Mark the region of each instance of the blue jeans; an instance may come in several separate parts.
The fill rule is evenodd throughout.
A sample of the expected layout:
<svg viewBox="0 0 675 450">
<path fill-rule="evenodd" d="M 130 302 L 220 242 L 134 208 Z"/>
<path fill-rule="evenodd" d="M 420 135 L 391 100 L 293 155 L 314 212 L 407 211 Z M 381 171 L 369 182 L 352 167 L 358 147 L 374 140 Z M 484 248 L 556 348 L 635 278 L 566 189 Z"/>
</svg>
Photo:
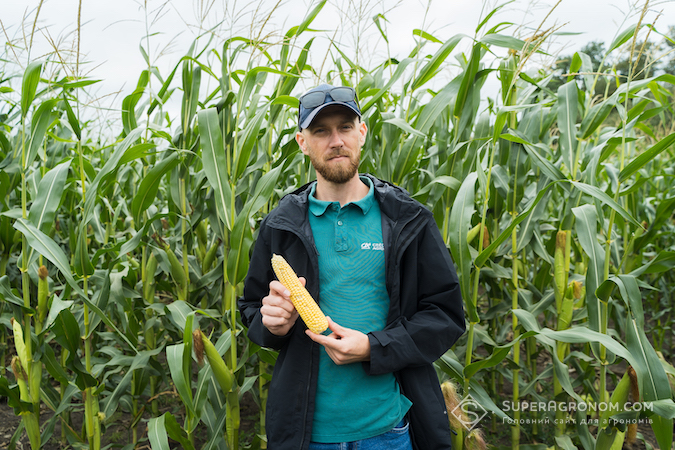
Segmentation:
<svg viewBox="0 0 675 450">
<path fill-rule="evenodd" d="M 358 441 L 341 443 L 321 443 L 311 442 L 308 450 L 412 450 L 412 446 L 409 433 L 409 422 L 404 418 L 398 425 L 391 430 L 380 435 Z"/>
</svg>

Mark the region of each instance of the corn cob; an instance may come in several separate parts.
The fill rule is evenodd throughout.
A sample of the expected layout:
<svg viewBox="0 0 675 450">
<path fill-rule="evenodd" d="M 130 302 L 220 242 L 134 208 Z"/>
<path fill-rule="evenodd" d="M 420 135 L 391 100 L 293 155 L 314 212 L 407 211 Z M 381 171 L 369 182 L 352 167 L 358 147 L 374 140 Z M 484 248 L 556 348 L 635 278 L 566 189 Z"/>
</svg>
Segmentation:
<svg viewBox="0 0 675 450">
<path fill-rule="evenodd" d="M 43 265 L 39 267 L 38 273 L 39 277 L 38 286 L 38 320 L 41 326 L 44 322 L 48 311 L 48 298 L 49 294 L 48 275 L 48 269 Z"/>
<path fill-rule="evenodd" d="M 325 316 L 309 293 L 301 283 L 292 268 L 282 256 L 274 254 L 272 258 L 272 266 L 275 273 L 280 282 L 290 291 L 290 297 L 293 304 L 301 317 L 309 329 L 313 332 L 319 334 L 323 333 L 328 327 L 328 323 Z"/>
<path fill-rule="evenodd" d="M 228 393 L 231 389 L 234 381 L 232 372 L 227 366 L 214 345 L 207 336 L 202 333 L 200 329 L 196 329 L 193 333 L 193 343 L 196 356 L 200 365 L 203 364 L 204 355 L 206 355 L 216 380 L 219 384 L 224 394 Z"/>
</svg>

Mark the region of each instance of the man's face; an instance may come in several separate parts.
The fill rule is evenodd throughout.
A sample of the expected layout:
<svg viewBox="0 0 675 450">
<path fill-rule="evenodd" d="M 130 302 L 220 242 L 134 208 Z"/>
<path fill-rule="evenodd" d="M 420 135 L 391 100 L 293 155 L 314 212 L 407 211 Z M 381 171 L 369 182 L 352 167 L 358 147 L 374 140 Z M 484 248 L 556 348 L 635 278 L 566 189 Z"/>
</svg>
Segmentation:
<svg viewBox="0 0 675 450">
<path fill-rule="evenodd" d="M 308 156 L 318 175 L 327 181 L 338 184 L 342 184 L 347 182 L 357 175 L 361 148 L 364 143 L 367 129 L 365 123 L 359 121 L 357 116 L 342 106 L 331 106 L 321 111 L 315 118 L 310 126 L 296 134 L 296 139 L 303 153 Z"/>
</svg>

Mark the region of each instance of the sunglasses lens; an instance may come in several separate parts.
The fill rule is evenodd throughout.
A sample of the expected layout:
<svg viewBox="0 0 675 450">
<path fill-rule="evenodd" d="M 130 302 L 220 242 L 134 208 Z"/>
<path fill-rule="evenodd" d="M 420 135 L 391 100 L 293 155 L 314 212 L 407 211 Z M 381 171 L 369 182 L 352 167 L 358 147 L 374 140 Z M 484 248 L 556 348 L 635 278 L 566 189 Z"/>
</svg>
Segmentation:
<svg viewBox="0 0 675 450">
<path fill-rule="evenodd" d="M 355 93 L 353 89 L 348 87 L 339 87 L 330 91 L 330 95 L 335 101 L 339 101 L 344 102 L 354 101 L 355 97 Z"/>
<path fill-rule="evenodd" d="M 325 97 L 325 92 L 313 92 L 307 94 L 301 98 L 301 102 L 304 107 L 308 109 L 317 107 L 324 103 Z"/>
</svg>

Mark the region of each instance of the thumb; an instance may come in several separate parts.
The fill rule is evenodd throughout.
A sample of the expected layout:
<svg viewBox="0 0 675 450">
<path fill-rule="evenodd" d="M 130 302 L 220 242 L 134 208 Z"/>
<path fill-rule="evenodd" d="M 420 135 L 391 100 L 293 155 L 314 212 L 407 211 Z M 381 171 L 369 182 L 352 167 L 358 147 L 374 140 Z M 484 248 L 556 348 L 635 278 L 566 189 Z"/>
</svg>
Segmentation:
<svg viewBox="0 0 675 450">
<path fill-rule="evenodd" d="M 339 336 L 344 335 L 344 333 L 347 329 L 341 326 L 335 322 L 328 316 L 326 316 L 327 322 L 328 320 L 329 329 Z"/>
</svg>

